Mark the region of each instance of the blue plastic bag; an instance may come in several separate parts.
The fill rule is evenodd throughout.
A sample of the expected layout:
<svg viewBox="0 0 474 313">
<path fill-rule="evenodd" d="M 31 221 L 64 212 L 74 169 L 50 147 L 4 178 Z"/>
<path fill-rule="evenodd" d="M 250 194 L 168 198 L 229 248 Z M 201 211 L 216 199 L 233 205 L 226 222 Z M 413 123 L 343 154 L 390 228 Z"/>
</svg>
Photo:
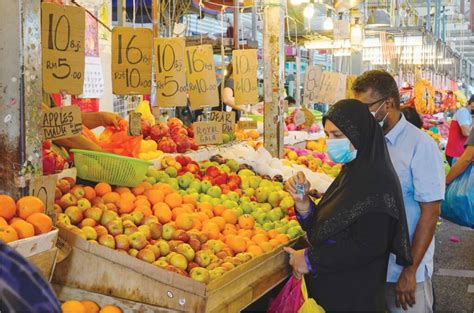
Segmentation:
<svg viewBox="0 0 474 313">
<path fill-rule="evenodd" d="M 472 164 L 468 166 L 468 168 L 447 187 L 445 198 L 441 206 L 441 216 L 446 219 L 458 224 L 474 228 L 474 168 Z"/>
</svg>

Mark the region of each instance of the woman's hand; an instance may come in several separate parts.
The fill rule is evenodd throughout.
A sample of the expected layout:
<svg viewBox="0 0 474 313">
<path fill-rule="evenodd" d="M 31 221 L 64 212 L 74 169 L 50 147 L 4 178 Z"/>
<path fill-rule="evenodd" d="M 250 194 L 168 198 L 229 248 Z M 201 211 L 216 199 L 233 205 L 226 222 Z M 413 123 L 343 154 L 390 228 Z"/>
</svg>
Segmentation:
<svg viewBox="0 0 474 313">
<path fill-rule="evenodd" d="M 296 279 L 300 280 L 304 274 L 310 273 L 309 272 L 309 270 L 307 266 L 304 254 L 304 249 L 299 250 L 295 250 L 289 247 L 285 247 L 284 250 L 286 252 L 290 255 L 290 259 L 289 262 L 293 269 L 293 275 L 294 275 Z"/>
<path fill-rule="evenodd" d="M 118 129 L 121 128 L 119 124 L 122 119 L 120 116 L 114 113 L 104 112 L 83 112 L 82 115 L 82 121 L 85 126 L 90 129 L 93 129 L 97 127 L 105 127 L 110 126 L 114 127 Z"/>
<path fill-rule="evenodd" d="M 116 128 L 120 128 L 119 123 L 122 119 L 118 114 L 106 112 L 99 112 L 101 121 L 103 126 L 112 126 Z"/>
<path fill-rule="evenodd" d="M 300 215 L 306 215 L 310 208 L 311 201 L 308 194 L 310 187 L 310 183 L 306 178 L 303 172 L 298 172 L 297 175 L 293 176 L 288 180 L 285 188 L 290 194 L 293 198 L 295 203 L 295 208 Z M 303 194 L 298 193 L 298 185 L 301 185 L 303 188 Z"/>
</svg>

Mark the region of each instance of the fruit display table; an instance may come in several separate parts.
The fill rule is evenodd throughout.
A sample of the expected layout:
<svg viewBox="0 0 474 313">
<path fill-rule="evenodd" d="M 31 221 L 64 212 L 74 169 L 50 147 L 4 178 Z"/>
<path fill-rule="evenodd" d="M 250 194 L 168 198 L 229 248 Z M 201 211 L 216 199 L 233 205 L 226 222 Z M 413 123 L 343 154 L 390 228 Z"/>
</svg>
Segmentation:
<svg viewBox="0 0 474 313">
<path fill-rule="evenodd" d="M 127 255 L 87 241 L 65 229 L 60 228 L 60 235 L 72 248 L 72 253 L 62 262 L 57 265 L 52 282 L 60 288 L 64 287 L 81 289 L 90 292 L 141 303 L 178 312 L 237 312 L 252 303 L 287 277 L 290 273 L 287 255 L 281 247 L 255 258 L 214 280 L 207 285 L 147 263 Z"/>
</svg>

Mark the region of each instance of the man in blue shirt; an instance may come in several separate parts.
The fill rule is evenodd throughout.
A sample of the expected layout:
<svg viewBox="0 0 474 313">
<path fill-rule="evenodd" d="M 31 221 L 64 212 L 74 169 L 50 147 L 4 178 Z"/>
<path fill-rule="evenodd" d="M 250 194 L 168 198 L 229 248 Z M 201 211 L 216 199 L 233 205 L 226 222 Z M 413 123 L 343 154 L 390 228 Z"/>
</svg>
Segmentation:
<svg viewBox="0 0 474 313">
<path fill-rule="evenodd" d="M 412 248 L 413 265 L 403 268 L 396 264 L 393 254 L 389 261 L 387 276 L 387 308 L 391 313 L 398 312 L 432 312 L 433 300 L 433 293 L 431 278 L 433 271 L 434 235 L 440 212 L 440 202 L 444 199 L 445 183 L 443 164 L 440 152 L 434 141 L 426 134 L 408 122 L 400 111 L 400 101 L 398 87 L 392 76 L 384 71 L 375 70 L 366 72 L 356 79 L 352 87 L 354 91 L 356 99 L 368 105 L 370 110 L 383 129 L 385 134 L 386 142 L 392 161 L 401 183 Z"/>
</svg>

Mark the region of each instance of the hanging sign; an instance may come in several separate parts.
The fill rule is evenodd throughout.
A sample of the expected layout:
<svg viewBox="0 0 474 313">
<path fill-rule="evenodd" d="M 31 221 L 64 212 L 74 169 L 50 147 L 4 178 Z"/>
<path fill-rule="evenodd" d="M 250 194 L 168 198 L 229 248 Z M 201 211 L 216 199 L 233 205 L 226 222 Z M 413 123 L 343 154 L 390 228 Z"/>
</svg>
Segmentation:
<svg viewBox="0 0 474 313">
<path fill-rule="evenodd" d="M 257 66 L 257 50 L 253 49 L 248 50 L 234 50 L 232 54 L 233 56 L 233 68 L 234 90 L 235 105 L 241 105 L 254 104 L 258 102 Z"/>
<path fill-rule="evenodd" d="M 317 102 L 320 102 L 329 104 L 333 104 L 338 101 L 345 98 L 346 90 L 346 75 L 338 73 L 330 72 L 324 72 L 321 84 L 320 91 L 317 97 Z"/>
<path fill-rule="evenodd" d="M 222 124 L 214 121 L 208 122 L 197 122 L 193 123 L 194 136 L 195 142 L 198 145 L 218 144 L 222 144 L 223 141 Z"/>
<path fill-rule="evenodd" d="M 209 119 L 211 121 L 222 123 L 222 129 L 223 133 L 234 133 L 235 127 L 235 112 L 211 111 Z"/>
<path fill-rule="evenodd" d="M 305 73 L 304 83 L 303 96 L 303 106 L 306 107 L 310 104 L 316 102 L 317 96 L 320 90 L 322 74 L 322 70 L 320 66 L 313 65 L 307 67 Z"/>
<path fill-rule="evenodd" d="M 131 111 L 129 114 L 128 133 L 129 136 L 138 136 L 142 135 L 141 122 L 141 118 L 142 114 L 140 113 L 135 112 Z"/>
<path fill-rule="evenodd" d="M 127 27 L 114 27 L 112 34 L 112 90 L 115 95 L 151 94 L 152 78 L 152 54 L 153 36 L 152 29 Z"/>
<path fill-rule="evenodd" d="M 214 107 L 219 105 L 219 99 L 217 82 L 213 57 L 213 50 L 211 45 L 203 45 L 199 46 L 186 47 L 186 55 L 185 59 L 186 69 L 186 73 L 188 88 L 188 93 L 192 109 L 198 109 L 202 107 Z"/>
<path fill-rule="evenodd" d="M 333 33 L 334 39 L 335 40 L 341 40 L 350 39 L 350 24 L 348 20 L 339 20 L 339 19 L 334 21 Z"/>
<path fill-rule="evenodd" d="M 157 107 L 181 107 L 187 105 L 187 95 L 186 76 L 184 60 L 185 52 L 185 38 L 154 38 L 154 56 L 156 87 L 157 87 L 156 98 Z"/>
<path fill-rule="evenodd" d="M 64 92 L 74 95 L 79 95 L 83 92 L 84 76 L 85 52 L 84 48 L 85 28 L 85 13 L 84 9 L 73 6 L 63 6 L 51 3 L 42 3 L 42 10 L 41 23 L 42 67 L 43 89 L 47 94 Z"/>
<path fill-rule="evenodd" d="M 75 106 L 68 106 L 57 108 L 53 108 L 47 111 L 43 111 L 42 125 L 43 131 L 43 140 L 52 140 L 71 137 L 76 136 L 81 134 L 82 130 L 82 121 L 80 109 L 79 107 L 74 105 Z"/>
</svg>

